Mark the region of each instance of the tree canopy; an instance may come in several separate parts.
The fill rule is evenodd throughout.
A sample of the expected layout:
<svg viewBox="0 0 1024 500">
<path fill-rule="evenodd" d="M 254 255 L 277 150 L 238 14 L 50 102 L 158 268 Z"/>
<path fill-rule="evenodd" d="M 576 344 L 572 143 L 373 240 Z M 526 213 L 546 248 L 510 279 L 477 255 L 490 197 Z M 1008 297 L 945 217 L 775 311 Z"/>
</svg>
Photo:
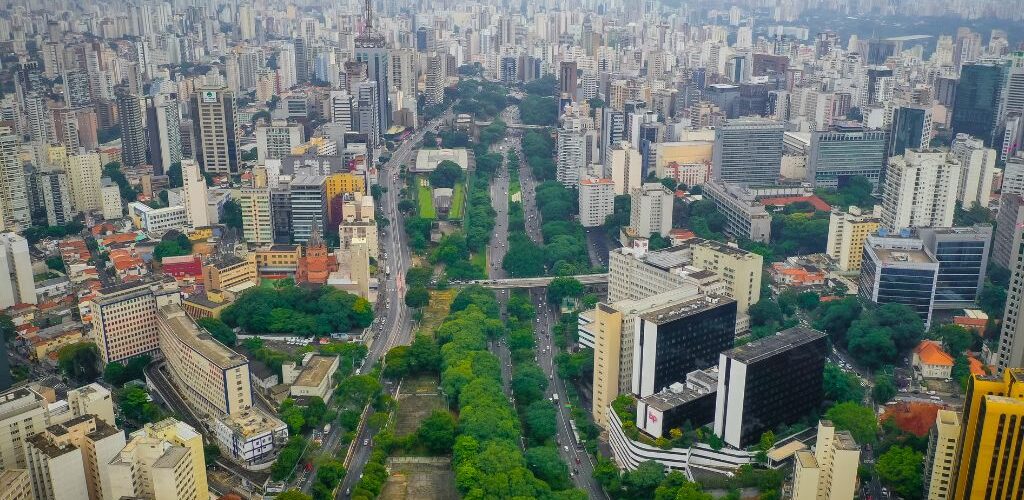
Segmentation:
<svg viewBox="0 0 1024 500">
<path fill-rule="evenodd" d="M 304 335 L 344 332 L 369 326 L 373 318 L 372 306 L 364 298 L 326 286 L 310 289 L 290 285 L 275 289 L 258 287 L 247 290 L 221 313 L 221 319 L 228 327 L 240 327 L 248 333 L 294 333 Z"/>
<path fill-rule="evenodd" d="M 453 161 L 447 160 L 443 160 L 437 166 L 434 171 L 429 174 L 430 185 L 435 188 L 452 188 L 458 183 L 463 181 L 465 177 L 462 167 Z"/>
</svg>

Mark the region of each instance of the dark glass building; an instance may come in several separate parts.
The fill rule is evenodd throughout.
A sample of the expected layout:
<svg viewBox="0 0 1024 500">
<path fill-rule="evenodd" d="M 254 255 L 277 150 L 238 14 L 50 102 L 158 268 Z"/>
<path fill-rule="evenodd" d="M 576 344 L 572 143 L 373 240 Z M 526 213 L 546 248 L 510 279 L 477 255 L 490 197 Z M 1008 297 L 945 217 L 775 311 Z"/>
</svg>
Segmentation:
<svg viewBox="0 0 1024 500">
<path fill-rule="evenodd" d="M 930 140 L 931 129 L 931 110 L 921 107 L 915 107 L 901 106 L 894 110 L 889 139 L 887 157 L 903 155 L 906 149 L 922 149 L 930 146 L 926 141 Z"/>
<path fill-rule="evenodd" d="M 951 120 L 951 129 L 953 138 L 961 132 L 984 140 L 986 146 L 992 147 L 995 141 L 996 121 L 999 114 L 1000 100 L 1005 78 L 1005 67 L 997 64 L 976 63 L 963 66 L 956 90 Z"/>
<path fill-rule="evenodd" d="M 823 373 L 827 350 L 827 341 L 824 333 L 804 327 L 794 327 L 722 353 L 720 356 L 714 430 L 728 445 L 740 448 L 756 443 L 764 432 L 798 421 L 814 411 L 815 417 L 822 401 Z"/>
<path fill-rule="evenodd" d="M 715 295 L 700 295 L 642 315 L 637 318 L 633 344 L 632 393 L 642 398 L 660 391 L 675 383 L 684 381 L 688 372 L 714 366 L 720 353 L 732 347 L 734 339 L 737 306 L 735 300 Z"/>
<path fill-rule="evenodd" d="M 984 281 L 992 235 L 992 227 L 987 225 L 979 225 L 971 227 L 949 228 L 928 228 L 919 230 L 924 246 L 940 264 L 935 288 L 934 309 L 955 309 L 973 306 Z"/>
<path fill-rule="evenodd" d="M 930 322 L 935 294 L 935 284 L 939 269 L 939 263 L 932 255 L 924 250 L 922 240 L 912 237 L 908 233 L 902 236 L 871 235 L 867 238 L 864 246 L 859 283 L 859 296 L 876 304 L 898 303 L 906 305 L 919 314 L 927 326 Z"/>
</svg>

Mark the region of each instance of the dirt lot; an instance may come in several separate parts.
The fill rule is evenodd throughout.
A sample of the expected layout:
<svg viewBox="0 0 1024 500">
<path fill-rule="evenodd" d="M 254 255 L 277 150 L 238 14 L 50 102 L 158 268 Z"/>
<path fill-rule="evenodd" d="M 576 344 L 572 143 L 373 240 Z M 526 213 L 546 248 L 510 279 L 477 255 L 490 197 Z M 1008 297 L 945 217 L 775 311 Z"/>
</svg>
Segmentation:
<svg viewBox="0 0 1024 500">
<path fill-rule="evenodd" d="M 446 316 L 448 315 L 450 306 L 456 295 L 457 290 L 452 289 L 446 290 L 430 290 L 430 303 L 423 311 L 423 319 L 419 327 L 419 332 L 431 335 L 439 327 Z"/>
<path fill-rule="evenodd" d="M 455 483 L 454 473 L 451 469 L 450 460 L 446 458 L 430 457 L 402 457 L 388 459 L 388 466 L 391 474 L 381 493 L 380 498 L 384 500 L 405 500 L 409 499 L 424 500 L 446 500 L 459 498 Z"/>
<path fill-rule="evenodd" d="M 398 407 L 395 426 L 395 432 L 397 436 L 404 436 L 414 433 L 418 428 L 421 422 L 428 417 L 433 410 L 446 408 L 445 399 L 438 389 L 438 380 L 430 377 L 406 378 L 402 383 L 398 400 Z"/>
</svg>

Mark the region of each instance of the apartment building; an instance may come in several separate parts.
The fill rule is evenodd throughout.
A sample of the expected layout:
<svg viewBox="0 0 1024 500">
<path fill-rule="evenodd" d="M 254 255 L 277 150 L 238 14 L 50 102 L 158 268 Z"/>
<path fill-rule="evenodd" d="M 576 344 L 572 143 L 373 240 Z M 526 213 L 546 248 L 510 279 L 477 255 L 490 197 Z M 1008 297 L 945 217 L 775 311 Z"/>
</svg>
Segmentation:
<svg viewBox="0 0 1024 500">
<path fill-rule="evenodd" d="M 977 205 L 988 208 L 990 202 L 996 161 L 999 154 L 995 149 L 985 147 L 984 141 L 977 139 L 966 134 L 959 134 L 953 139 L 950 149 L 950 154 L 958 160 L 962 167 L 961 179 L 957 194 L 957 198 L 965 210 Z"/>
<path fill-rule="evenodd" d="M 963 168 L 959 160 L 942 150 L 922 150 L 908 149 L 903 156 L 892 157 L 886 170 L 881 219 L 883 227 L 896 231 L 908 228 L 931 227 L 952 227 L 954 211 L 963 173 Z"/>
<path fill-rule="evenodd" d="M 191 450 L 160 439 L 142 435 L 134 436 L 107 465 L 107 479 L 111 498 L 140 498 L 176 500 L 191 500 L 199 498 L 191 458 Z M 208 497 L 209 492 L 203 492 L 203 498 Z"/>
<path fill-rule="evenodd" d="M 1019 247 L 1024 236 L 1024 208 L 1024 198 L 1019 193 L 1001 193 L 995 226 L 995 231 L 992 244 L 992 253 L 991 257 L 993 262 L 1007 269 L 1012 269 L 1014 262 L 1014 255 Z"/>
<path fill-rule="evenodd" d="M 0 310 L 8 308 L 16 304 L 37 304 L 37 299 L 28 242 L 25 238 L 13 232 L 11 233 L 0 233 Z"/>
<path fill-rule="evenodd" d="M 849 431 L 838 431 L 832 422 L 827 420 L 819 420 L 816 441 L 813 452 L 805 450 L 798 451 L 794 457 L 793 500 L 847 500 L 855 497 L 857 490 L 857 474 L 860 461 L 860 447 L 855 441 Z"/>
<path fill-rule="evenodd" d="M 731 236 L 745 238 L 759 242 L 770 242 L 771 224 L 771 217 L 764 206 L 756 201 L 753 194 L 738 185 L 727 184 L 714 181 L 707 181 L 703 187 L 703 195 L 714 202 L 717 208 L 726 218 L 725 232 Z"/>
<path fill-rule="evenodd" d="M 974 499 L 991 500 L 1010 498 L 1024 490 L 1024 456 L 1015 452 L 1024 438 L 1024 426 L 1019 425 L 1024 417 L 1024 370 L 1017 368 L 1007 368 L 1002 371 L 1002 375 L 983 376 L 973 375 L 969 379 L 961 421 L 961 431 L 957 449 L 958 465 L 955 476 L 955 486 L 949 497 L 958 500 Z"/>
<path fill-rule="evenodd" d="M 578 189 L 579 216 L 581 225 L 586 228 L 603 226 L 606 218 L 614 212 L 615 184 L 610 178 L 587 178 L 580 181 Z"/>
<path fill-rule="evenodd" d="M 633 234 L 645 238 L 656 234 L 666 238 L 672 227 L 673 192 L 660 183 L 644 183 L 643 185 L 633 188 L 630 194 L 631 199 L 630 218 L 630 228 Z"/>
<path fill-rule="evenodd" d="M 958 463 L 957 458 L 957 444 L 961 434 L 960 416 L 956 411 L 942 409 L 938 411 L 935 423 L 929 432 L 929 442 L 924 464 L 925 470 L 924 475 L 925 497 L 929 500 L 947 500 L 951 496 L 955 471 Z"/>
<path fill-rule="evenodd" d="M 166 360 L 171 377 L 191 407 L 201 414 L 211 417 L 227 415 L 250 408 L 252 401 L 248 360 L 216 340 L 189 318 L 177 303 L 161 306 L 156 314 L 160 349 Z"/>
<path fill-rule="evenodd" d="M 6 470 L 13 469 L 22 469 L 26 467 L 24 446 L 28 438 L 44 430 L 50 423 L 47 411 L 47 402 L 41 395 L 25 386 L 21 386 L 0 394 L 0 469 Z"/>
<path fill-rule="evenodd" d="M 123 432 L 93 415 L 84 415 L 63 423 L 50 425 L 41 432 L 27 439 L 25 445 L 25 458 L 32 484 L 35 500 L 101 500 L 111 498 L 108 485 L 104 481 L 108 464 L 125 445 L 125 437 Z"/>
<path fill-rule="evenodd" d="M 853 273 L 860 271 L 863 254 L 864 243 L 867 237 L 878 230 L 881 220 L 876 214 L 863 212 L 858 207 L 852 206 L 846 211 L 839 209 L 832 209 L 829 220 L 829 228 L 826 251 L 829 256 L 836 261 L 838 267 L 841 271 Z"/>
<path fill-rule="evenodd" d="M 182 160 L 181 167 L 183 186 L 181 190 L 182 202 L 188 227 L 197 228 L 210 226 L 211 219 L 207 209 L 208 201 L 208 193 L 206 181 L 197 162 L 193 160 Z"/>
<path fill-rule="evenodd" d="M 92 326 L 92 336 L 100 349 L 101 359 L 104 364 L 146 354 L 159 349 L 159 343 L 157 323 L 157 310 L 168 304 L 180 304 L 181 297 L 177 283 L 171 278 L 162 280 L 123 283 L 98 290 L 89 302 L 90 318 Z"/>
</svg>

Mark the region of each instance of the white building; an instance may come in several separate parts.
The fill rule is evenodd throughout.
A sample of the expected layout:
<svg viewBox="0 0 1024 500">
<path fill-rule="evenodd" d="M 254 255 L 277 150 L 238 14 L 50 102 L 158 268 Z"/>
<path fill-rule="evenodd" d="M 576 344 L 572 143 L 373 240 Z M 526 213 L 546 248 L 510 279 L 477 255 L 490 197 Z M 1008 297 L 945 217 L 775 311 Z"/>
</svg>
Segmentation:
<svg viewBox="0 0 1024 500">
<path fill-rule="evenodd" d="M 212 430 L 222 451 L 249 465 L 262 464 L 273 461 L 276 457 L 275 451 L 284 445 L 288 439 L 288 427 L 284 422 L 255 408 L 250 408 L 211 420 Z"/>
<path fill-rule="evenodd" d="M 37 301 L 29 248 L 27 240 L 15 233 L 0 233 L 0 309 L 5 309 L 19 303 L 35 304 Z"/>
<path fill-rule="evenodd" d="M 185 207 L 180 205 L 155 209 L 139 202 L 133 202 L 128 205 L 129 214 L 138 228 L 151 233 L 163 233 L 172 229 L 183 230 L 187 222 Z M 206 211 L 205 198 L 202 206 L 203 214 Z"/>
<path fill-rule="evenodd" d="M 257 162 L 262 165 L 268 159 L 280 159 L 290 154 L 293 147 L 304 143 L 302 126 L 297 124 L 289 124 L 285 121 L 275 120 L 271 126 L 258 126 L 255 131 L 257 146 Z"/>
<path fill-rule="evenodd" d="M 188 226 L 194 228 L 209 226 L 211 222 L 208 210 L 208 192 L 205 178 L 200 170 L 199 164 L 193 160 L 182 160 L 181 167 L 183 184 L 182 191 L 182 201 Z"/>
<path fill-rule="evenodd" d="M 583 227 L 597 227 L 603 224 L 607 216 L 612 214 L 614 210 L 615 184 L 611 179 L 602 178 L 581 179 L 579 186 L 578 198 L 580 222 Z"/>
<path fill-rule="evenodd" d="M 608 156 L 608 169 L 614 182 L 616 195 L 629 194 L 642 183 L 642 158 L 639 151 L 631 146 L 629 142 L 621 142 L 612 146 Z"/>
<path fill-rule="evenodd" d="M 970 208 L 977 204 L 987 208 L 991 200 L 992 183 L 996 160 L 998 153 L 993 149 L 985 147 L 983 141 L 972 137 L 966 134 L 957 134 L 951 145 L 951 153 L 960 163 L 963 169 L 962 176 L 957 197 L 965 210 Z"/>
<path fill-rule="evenodd" d="M 819 423 L 815 447 L 813 453 L 806 450 L 798 451 L 794 458 L 794 473 L 793 500 L 844 500 L 855 498 L 860 452 L 860 447 L 854 440 L 849 431 L 837 431 L 832 422 L 822 419 Z"/>
<path fill-rule="evenodd" d="M 570 188 L 576 186 L 585 167 L 585 144 L 584 137 L 586 130 L 583 119 L 566 115 L 562 121 L 562 126 L 558 129 L 557 146 L 556 180 L 565 186 Z"/>
<path fill-rule="evenodd" d="M 87 212 L 102 209 L 103 205 L 101 189 L 101 165 L 99 153 L 94 152 L 68 156 L 68 166 L 71 190 L 75 211 Z"/>
<path fill-rule="evenodd" d="M 282 367 L 283 384 L 291 384 L 289 392 L 292 397 L 319 397 L 325 402 L 329 402 L 334 390 L 333 375 L 338 370 L 339 356 L 317 355 L 312 353 L 308 353 L 303 357 L 301 366 L 294 362 L 285 363 Z"/>
<path fill-rule="evenodd" d="M 641 186 L 635 187 L 631 192 L 630 226 L 639 237 L 649 237 L 655 233 L 667 238 L 672 225 L 673 192 L 660 183 L 646 183 Z"/>
<path fill-rule="evenodd" d="M 908 149 L 904 155 L 891 158 L 886 172 L 882 211 L 882 226 L 895 231 L 907 228 L 926 227 L 951 227 L 958 193 L 961 183 L 963 168 L 959 161 L 944 151 L 936 150 L 920 150 Z"/>
<path fill-rule="evenodd" d="M 118 219 L 123 217 L 123 204 L 121 199 L 119 186 L 108 178 L 103 178 L 101 190 L 102 200 L 102 214 L 105 220 L 109 220 Z"/>
</svg>

